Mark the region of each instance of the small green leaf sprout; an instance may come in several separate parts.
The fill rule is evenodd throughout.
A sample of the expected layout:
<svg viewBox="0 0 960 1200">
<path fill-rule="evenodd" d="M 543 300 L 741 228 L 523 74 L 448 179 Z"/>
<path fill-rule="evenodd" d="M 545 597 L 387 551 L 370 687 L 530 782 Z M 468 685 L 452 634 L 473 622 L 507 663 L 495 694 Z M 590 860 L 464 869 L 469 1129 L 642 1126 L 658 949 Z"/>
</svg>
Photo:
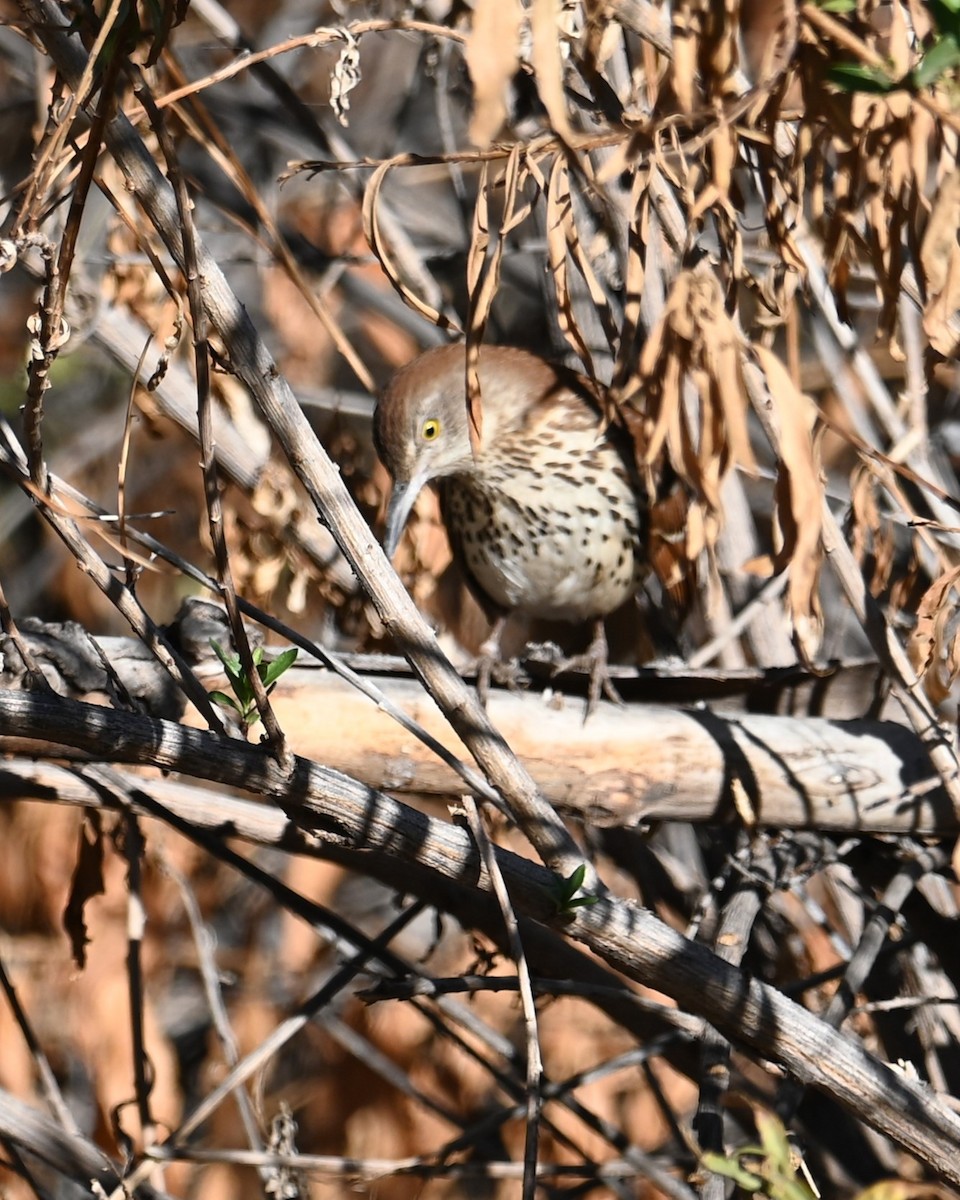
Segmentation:
<svg viewBox="0 0 960 1200">
<path fill-rule="evenodd" d="M 591 907 L 598 902 L 599 897 L 592 894 L 577 895 L 581 888 L 586 874 L 586 863 L 581 863 L 567 878 L 556 876 L 554 882 L 548 890 L 549 896 L 555 907 L 555 915 L 569 920 L 574 916 L 575 910 L 581 907 Z"/>
<path fill-rule="evenodd" d="M 210 700 L 221 708 L 233 710 L 237 713 L 244 728 L 254 725 L 260 718 L 256 703 L 253 685 L 241 662 L 238 654 L 227 652 L 216 640 L 211 640 L 211 645 L 222 665 L 234 695 L 230 696 L 223 691 L 215 690 L 209 693 Z M 282 652 L 269 662 L 264 660 L 263 647 L 256 647 L 252 652 L 253 663 L 267 695 L 271 693 L 280 677 L 292 666 L 298 656 L 298 650 L 292 647 Z"/>
</svg>

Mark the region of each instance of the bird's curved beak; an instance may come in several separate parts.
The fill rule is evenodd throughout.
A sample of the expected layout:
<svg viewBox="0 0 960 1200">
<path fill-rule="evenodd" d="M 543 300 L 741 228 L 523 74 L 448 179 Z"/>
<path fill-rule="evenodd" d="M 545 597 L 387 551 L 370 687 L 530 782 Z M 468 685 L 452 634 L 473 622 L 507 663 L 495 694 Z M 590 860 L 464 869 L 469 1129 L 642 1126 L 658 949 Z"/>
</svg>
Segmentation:
<svg viewBox="0 0 960 1200">
<path fill-rule="evenodd" d="M 426 481 L 423 477 L 416 476 L 407 482 L 395 480 L 386 518 L 386 528 L 383 543 L 383 547 L 388 559 L 392 560 L 415 502 Z"/>
</svg>

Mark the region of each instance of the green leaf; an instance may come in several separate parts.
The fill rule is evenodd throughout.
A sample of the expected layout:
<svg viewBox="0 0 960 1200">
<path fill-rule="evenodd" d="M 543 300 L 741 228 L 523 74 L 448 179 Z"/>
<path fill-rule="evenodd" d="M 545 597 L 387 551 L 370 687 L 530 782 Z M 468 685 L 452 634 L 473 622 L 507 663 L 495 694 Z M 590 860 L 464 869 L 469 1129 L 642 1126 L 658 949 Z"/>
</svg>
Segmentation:
<svg viewBox="0 0 960 1200">
<path fill-rule="evenodd" d="M 225 708 L 229 708 L 235 711 L 243 718 L 243 714 L 240 707 L 233 698 L 221 691 L 216 690 L 208 693 L 210 700 L 219 706 Z"/>
<path fill-rule="evenodd" d="M 242 678 L 242 670 L 238 654 L 229 653 L 223 649 L 221 645 L 215 640 L 211 640 L 211 645 L 217 656 L 220 660 L 228 677 L 232 683 Z"/>
<path fill-rule="evenodd" d="M 828 69 L 827 76 L 835 85 L 848 92 L 862 92 L 874 94 L 887 94 L 901 86 L 885 70 L 857 63 L 838 63 Z"/>
<path fill-rule="evenodd" d="M 960 64 L 960 47 L 956 38 L 952 33 L 939 38 L 924 55 L 920 63 L 914 68 L 909 77 L 911 84 L 916 88 L 927 87 Z"/>
<path fill-rule="evenodd" d="M 293 665 L 298 655 L 298 648 L 292 647 L 282 652 L 260 672 L 265 685 L 272 687 L 281 676 Z"/>
<path fill-rule="evenodd" d="M 776 1115 L 761 1109 L 755 1109 L 755 1117 L 761 1144 L 742 1147 L 727 1156 L 713 1152 L 703 1152 L 700 1157 L 701 1166 L 710 1171 L 734 1180 L 745 1191 L 761 1194 L 774 1200 L 815 1200 L 814 1194 L 805 1181 L 798 1177 L 793 1151 L 784 1125 Z"/>
<path fill-rule="evenodd" d="M 930 0 L 929 6 L 939 33 L 946 35 L 960 35 L 960 0 Z"/>
<path fill-rule="evenodd" d="M 818 6 L 823 12 L 842 14 L 856 11 L 856 0 L 820 0 Z"/>
<path fill-rule="evenodd" d="M 226 667 L 233 658 L 233 656 L 228 654 L 223 648 L 215 639 L 211 639 L 211 646 L 222 664 Z"/>
<path fill-rule="evenodd" d="M 564 882 L 563 886 L 565 898 L 569 899 L 576 895 L 583 883 L 586 872 L 586 863 L 581 863 Z"/>
<path fill-rule="evenodd" d="M 788 1175 L 793 1173 L 791 1148 L 784 1124 L 774 1114 L 758 1109 L 755 1115 L 757 1128 L 764 1154 L 780 1173 Z"/>
<path fill-rule="evenodd" d="M 758 1192 L 763 1185 L 762 1178 L 742 1167 L 738 1159 L 724 1156 L 714 1152 L 706 1152 L 701 1155 L 701 1165 L 713 1173 L 734 1180 L 740 1187 L 749 1192 Z"/>
<path fill-rule="evenodd" d="M 599 897 L 591 894 L 577 897 L 586 875 L 587 863 L 582 863 L 565 879 L 556 874 L 548 893 L 558 915 L 570 918 L 576 908 L 593 905 L 598 902 Z"/>
</svg>

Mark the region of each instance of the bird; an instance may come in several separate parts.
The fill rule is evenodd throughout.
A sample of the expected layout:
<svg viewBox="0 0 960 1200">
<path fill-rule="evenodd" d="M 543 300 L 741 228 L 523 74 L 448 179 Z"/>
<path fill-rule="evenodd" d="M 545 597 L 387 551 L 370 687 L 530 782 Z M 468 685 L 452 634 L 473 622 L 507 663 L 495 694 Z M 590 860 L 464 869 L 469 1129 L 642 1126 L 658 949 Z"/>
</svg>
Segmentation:
<svg viewBox="0 0 960 1200">
<path fill-rule="evenodd" d="M 602 695 L 620 701 L 610 677 L 604 619 L 638 593 L 646 571 L 644 544 L 647 502 L 627 435 L 606 417 L 588 380 L 574 371 L 519 348 L 486 345 L 480 348 L 478 369 L 482 417 L 478 443 L 472 444 L 467 403 L 465 345 L 453 343 L 430 349 L 399 370 L 380 395 L 374 414 L 374 444 L 393 481 L 383 545 L 392 560 L 419 492 L 430 483 L 438 488 L 442 515 L 455 559 L 461 564 L 468 583 L 494 627 L 482 650 L 479 683 L 483 700 L 505 620 L 512 613 L 575 624 L 592 623 L 594 636 L 586 653 L 561 663 L 556 669 L 586 668 L 590 676 L 586 716 Z"/>
</svg>

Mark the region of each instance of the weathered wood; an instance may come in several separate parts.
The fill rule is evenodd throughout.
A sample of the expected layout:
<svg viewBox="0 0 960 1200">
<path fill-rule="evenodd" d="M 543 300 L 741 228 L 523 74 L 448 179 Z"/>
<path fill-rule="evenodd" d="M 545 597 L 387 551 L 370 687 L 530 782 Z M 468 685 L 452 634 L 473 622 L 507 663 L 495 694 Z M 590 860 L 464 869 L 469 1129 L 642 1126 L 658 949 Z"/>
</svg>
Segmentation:
<svg viewBox="0 0 960 1200">
<path fill-rule="evenodd" d="M 919 738 L 898 723 L 865 720 L 847 721 L 749 714 L 725 717 L 705 710 L 683 710 L 653 705 L 601 706 L 585 725 L 581 701 L 496 691 L 490 697 L 489 714 L 549 800 L 562 812 L 602 825 L 629 825 L 659 819 L 706 821 L 739 819 L 762 826 L 847 831 L 946 834 L 958 829 L 952 808 L 933 776 Z M 295 669 L 283 678 L 272 698 L 295 751 L 377 788 L 405 794 L 457 795 L 464 787 L 462 780 L 413 737 L 351 687 L 328 672 Z M 414 681 L 381 675 L 374 682 L 388 697 L 458 755 L 467 756 L 435 706 Z"/>
</svg>

